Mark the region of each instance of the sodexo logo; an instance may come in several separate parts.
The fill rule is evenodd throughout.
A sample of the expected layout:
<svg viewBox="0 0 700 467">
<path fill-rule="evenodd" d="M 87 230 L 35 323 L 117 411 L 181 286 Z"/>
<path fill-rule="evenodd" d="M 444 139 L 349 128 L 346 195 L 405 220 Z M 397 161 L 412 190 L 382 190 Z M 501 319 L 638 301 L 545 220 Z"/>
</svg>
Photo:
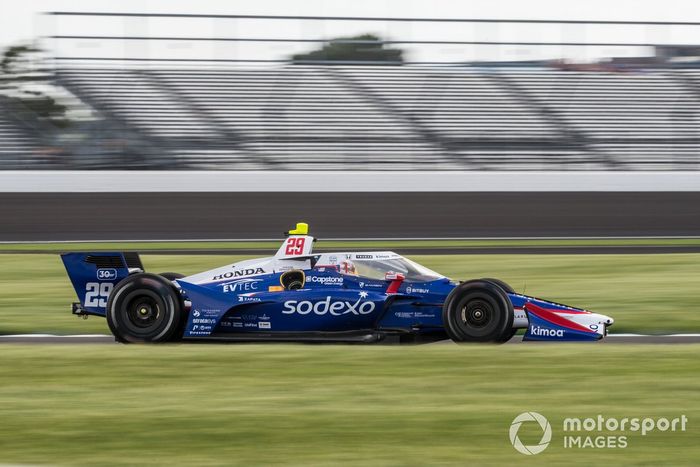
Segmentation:
<svg viewBox="0 0 700 467">
<path fill-rule="evenodd" d="M 339 316 L 347 314 L 362 315 L 370 314 L 375 308 L 375 303 L 370 301 L 362 301 L 362 298 L 366 298 L 367 294 L 361 291 L 360 297 L 354 302 L 342 300 L 333 302 L 331 296 L 326 296 L 324 300 L 313 303 L 310 301 L 301 301 L 291 300 L 284 302 L 283 314 L 294 314 L 307 315 L 312 312 L 317 315 L 324 315 L 327 313 L 334 316 Z"/>
<path fill-rule="evenodd" d="M 551 426 L 547 419 L 542 415 L 536 412 L 525 412 L 518 415 L 512 422 L 509 432 L 510 441 L 515 449 L 519 452 L 526 455 L 532 455 L 539 454 L 547 448 L 552 438 L 552 431 Z M 543 433 L 539 443 L 534 445 L 524 445 L 518 436 L 518 433 L 523 423 L 533 421 L 538 423 Z"/>
</svg>

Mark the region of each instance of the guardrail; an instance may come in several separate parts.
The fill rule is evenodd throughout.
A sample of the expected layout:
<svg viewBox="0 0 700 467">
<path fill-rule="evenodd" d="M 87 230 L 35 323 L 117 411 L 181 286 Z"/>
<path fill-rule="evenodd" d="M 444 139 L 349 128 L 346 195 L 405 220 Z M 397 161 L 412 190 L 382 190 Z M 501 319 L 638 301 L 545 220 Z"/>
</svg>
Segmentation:
<svg viewBox="0 0 700 467">
<path fill-rule="evenodd" d="M 94 193 L 145 192 L 296 192 L 449 192 L 700 192 L 700 171 L 682 172 L 609 172 L 598 171 L 592 172 L 504 172 L 452 171 L 422 172 L 404 171 L 398 172 L 376 171 L 359 172 L 345 171 L 215 171 L 0 171 L 0 193 Z"/>
</svg>

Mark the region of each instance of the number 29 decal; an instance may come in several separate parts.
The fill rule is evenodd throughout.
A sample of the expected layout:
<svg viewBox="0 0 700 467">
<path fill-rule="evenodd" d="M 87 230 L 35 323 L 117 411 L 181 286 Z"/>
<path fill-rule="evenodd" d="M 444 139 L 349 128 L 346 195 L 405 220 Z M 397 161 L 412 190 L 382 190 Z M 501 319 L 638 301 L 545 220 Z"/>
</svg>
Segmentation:
<svg viewBox="0 0 700 467">
<path fill-rule="evenodd" d="M 303 254 L 306 237 L 290 237 L 286 242 L 286 246 L 285 255 L 294 256 Z"/>
<path fill-rule="evenodd" d="M 90 282 L 86 284 L 86 290 L 84 302 L 84 306 L 89 307 L 106 307 L 108 298 L 113 288 L 113 284 L 108 282 L 99 283 L 97 282 Z"/>
</svg>

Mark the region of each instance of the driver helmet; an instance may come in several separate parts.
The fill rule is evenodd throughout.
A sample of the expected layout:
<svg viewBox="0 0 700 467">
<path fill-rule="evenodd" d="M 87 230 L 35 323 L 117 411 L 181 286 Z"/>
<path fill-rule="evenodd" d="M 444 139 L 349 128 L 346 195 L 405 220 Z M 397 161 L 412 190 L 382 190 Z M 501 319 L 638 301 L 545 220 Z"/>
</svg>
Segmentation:
<svg viewBox="0 0 700 467">
<path fill-rule="evenodd" d="M 345 260 L 340 263 L 340 273 L 343 274 L 357 275 L 357 271 L 355 266 L 353 262 L 350 260 Z"/>
</svg>

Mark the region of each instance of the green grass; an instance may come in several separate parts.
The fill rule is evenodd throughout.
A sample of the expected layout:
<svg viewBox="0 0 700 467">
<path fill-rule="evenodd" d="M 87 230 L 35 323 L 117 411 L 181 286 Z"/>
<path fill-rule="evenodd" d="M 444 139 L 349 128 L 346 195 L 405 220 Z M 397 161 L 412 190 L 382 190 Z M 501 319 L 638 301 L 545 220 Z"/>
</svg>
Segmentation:
<svg viewBox="0 0 700 467">
<path fill-rule="evenodd" d="M 612 332 L 633 332 L 656 333 L 700 331 L 700 314 L 697 307 L 700 278 L 700 254 L 668 254 L 660 255 L 439 255 L 413 256 L 418 262 L 457 280 L 484 277 L 496 277 L 507 281 L 518 291 L 608 314 L 617 320 Z M 46 254 L 2 254 L 0 258 L 0 334 L 15 333 L 108 333 L 104 319 L 94 317 L 84 322 L 70 314 L 70 303 L 77 299 L 58 255 Z M 173 271 L 187 274 L 197 272 L 249 257 L 212 255 L 177 256 L 163 255 L 143 255 L 146 269 L 156 272 Z"/>
<path fill-rule="evenodd" d="M 695 246 L 700 245 L 700 238 L 643 238 L 577 239 L 486 239 L 444 240 L 395 240 L 319 241 L 318 248 L 329 249 L 371 248 L 382 249 L 423 248 L 438 248 L 472 247 L 476 248 L 489 247 L 545 247 L 596 246 Z M 256 249 L 267 249 L 274 253 L 282 241 L 170 241 L 168 242 L 87 242 L 65 243 L 0 243 L 0 252 L 6 251 L 47 252 L 82 251 L 166 250 L 181 249 L 235 250 Z"/>
<path fill-rule="evenodd" d="M 96 465 L 397 465 L 543 465 L 696 465 L 700 454 L 700 391 L 696 390 L 700 364 L 697 345 L 662 346 L 610 345 L 403 346 L 183 345 L 179 346 L 59 345 L 31 346 L 0 344 L 0 464 Z M 686 432 L 627 433 L 627 449 L 564 449 L 562 419 L 594 417 L 600 414 L 606 417 L 689 417 Z M 552 443 L 542 454 L 530 457 L 517 453 L 510 445 L 507 432 L 514 417 L 524 411 L 537 411 L 549 419 L 553 430 Z M 524 442 L 531 443 L 540 438 L 529 428 L 523 431 Z"/>
</svg>

